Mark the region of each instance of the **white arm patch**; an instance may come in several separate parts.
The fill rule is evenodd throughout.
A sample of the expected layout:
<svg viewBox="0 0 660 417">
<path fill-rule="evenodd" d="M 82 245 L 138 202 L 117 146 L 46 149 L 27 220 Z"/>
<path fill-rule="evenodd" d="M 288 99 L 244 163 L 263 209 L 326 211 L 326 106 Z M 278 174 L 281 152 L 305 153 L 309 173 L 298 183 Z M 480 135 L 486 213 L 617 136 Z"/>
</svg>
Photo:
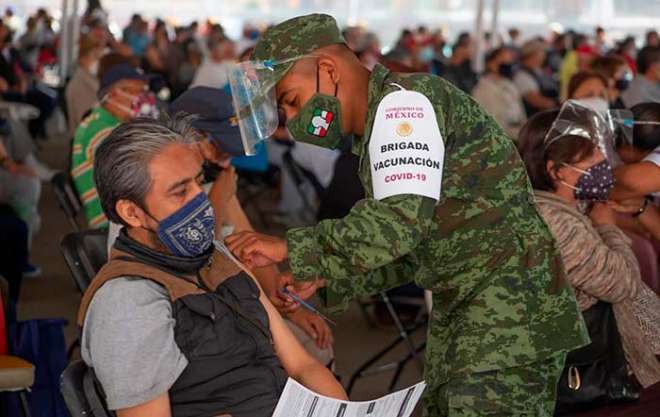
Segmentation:
<svg viewBox="0 0 660 417">
<path fill-rule="evenodd" d="M 392 92 L 383 98 L 378 107 L 371 133 L 369 150 L 374 198 L 380 200 L 391 196 L 405 194 L 414 194 L 439 200 L 440 195 L 445 152 L 444 145 L 437 121 L 434 109 L 427 97 L 418 92 L 405 90 Z"/>
</svg>

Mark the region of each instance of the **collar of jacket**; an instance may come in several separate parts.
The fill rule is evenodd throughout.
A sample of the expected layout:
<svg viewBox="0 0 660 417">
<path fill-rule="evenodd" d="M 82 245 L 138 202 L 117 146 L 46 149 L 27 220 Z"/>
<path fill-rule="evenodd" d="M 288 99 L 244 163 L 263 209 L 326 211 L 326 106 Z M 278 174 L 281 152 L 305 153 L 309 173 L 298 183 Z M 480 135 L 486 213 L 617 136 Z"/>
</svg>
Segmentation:
<svg viewBox="0 0 660 417">
<path fill-rule="evenodd" d="M 122 228 L 114 246 L 118 250 L 125 252 L 146 263 L 160 266 L 178 273 L 187 274 L 195 274 L 203 267 L 207 264 L 213 252 L 213 246 L 205 253 L 197 257 L 192 258 L 180 257 L 156 251 L 147 247 L 128 236 L 125 228 Z"/>
</svg>

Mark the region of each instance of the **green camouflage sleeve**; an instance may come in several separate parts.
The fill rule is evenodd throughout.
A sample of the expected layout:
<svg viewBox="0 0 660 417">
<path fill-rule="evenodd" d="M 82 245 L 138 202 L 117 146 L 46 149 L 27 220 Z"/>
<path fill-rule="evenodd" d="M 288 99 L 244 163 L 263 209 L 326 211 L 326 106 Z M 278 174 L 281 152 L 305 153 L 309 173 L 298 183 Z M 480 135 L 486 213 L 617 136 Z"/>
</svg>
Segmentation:
<svg viewBox="0 0 660 417">
<path fill-rule="evenodd" d="M 365 199 L 358 202 L 347 216 L 341 219 L 323 221 L 314 227 L 292 229 L 287 234 L 289 261 L 293 273 L 297 280 L 308 280 L 318 278 L 325 278 L 329 288 L 339 294 L 349 293 L 370 294 L 394 286 L 402 280 L 407 281 L 412 280 L 412 267 L 406 279 L 401 276 L 403 262 L 393 264 L 390 269 L 384 267 L 412 252 L 425 237 L 433 221 L 433 215 L 436 203 L 433 199 L 412 195 L 398 195 L 379 201 L 372 199 Z"/>
</svg>

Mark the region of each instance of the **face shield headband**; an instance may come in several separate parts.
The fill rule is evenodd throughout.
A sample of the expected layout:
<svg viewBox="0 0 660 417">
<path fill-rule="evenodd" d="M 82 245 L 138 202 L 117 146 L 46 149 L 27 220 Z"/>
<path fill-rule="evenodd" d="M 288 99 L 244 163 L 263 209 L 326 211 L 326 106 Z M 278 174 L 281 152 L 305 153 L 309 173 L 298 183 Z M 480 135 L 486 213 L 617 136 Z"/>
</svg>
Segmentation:
<svg viewBox="0 0 660 417">
<path fill-rule="evenodd" d="M 614 166 L 619 163 L 615 152 L 614 145 L 615 136 L 614 133 L 614 122 L 608 111 L 593 107 L 589 100 L 567 100 L 561 108 L 559 113 L 551 127 L 546 134 L 544 141 L 544 148 L 547 150 L 549 146 L 561 139 L 572 137 L 580 137 L 591 141 L 596 144 L 609 162 Z"/>
</svg>

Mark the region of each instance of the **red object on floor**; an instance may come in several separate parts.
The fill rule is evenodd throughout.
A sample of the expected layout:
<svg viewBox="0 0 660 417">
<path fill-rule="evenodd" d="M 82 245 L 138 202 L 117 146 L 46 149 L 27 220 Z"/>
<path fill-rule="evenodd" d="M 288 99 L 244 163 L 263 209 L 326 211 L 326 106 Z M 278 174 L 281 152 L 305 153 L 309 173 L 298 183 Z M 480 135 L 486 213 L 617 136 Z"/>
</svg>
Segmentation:
<svg viewBox="0 0 660 417">
<path fill-rule="evenodd" d="M 589 411 L 572 414 L 571 417 L 660 417 L 660 382 L 642 391 L 641 399 L 637 402 L 603 407 Z"/>
</svg>

